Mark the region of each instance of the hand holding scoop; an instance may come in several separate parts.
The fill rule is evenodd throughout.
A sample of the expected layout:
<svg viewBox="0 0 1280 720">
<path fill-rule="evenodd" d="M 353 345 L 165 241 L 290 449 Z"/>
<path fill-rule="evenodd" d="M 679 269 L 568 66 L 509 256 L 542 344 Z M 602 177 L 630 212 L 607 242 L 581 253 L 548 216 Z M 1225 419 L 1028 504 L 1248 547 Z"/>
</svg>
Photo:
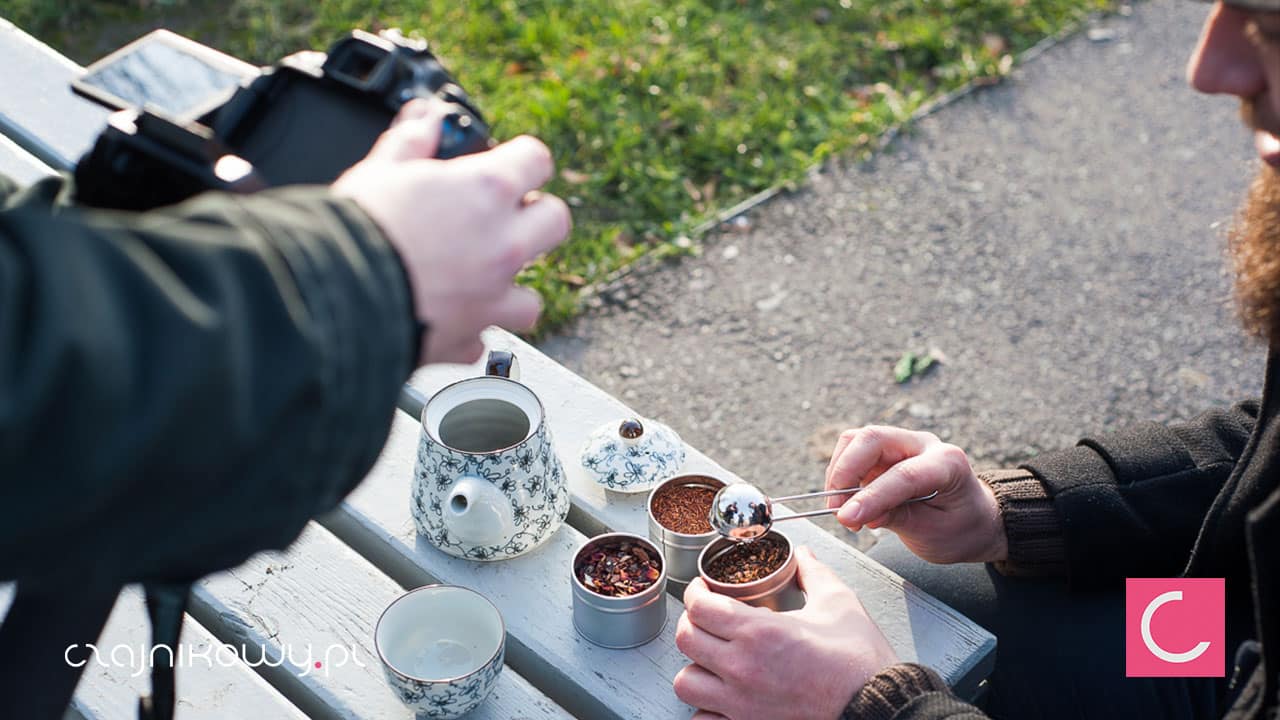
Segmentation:
<svg viewBox="0 0 1280 720">
<path fill-rule="evenodd" d="M 713 528 L 723 536 L 738 541 L 749 541 L 767 533 L 775 521 L 812 517 L 837 513 L 840 508 L 830 508 L 794 514 L 774 519 L 772 505 L 774 501 L 780 502 L 841 495 L 849 495 L 859 492 L 864 487 L 857 487 L 787 496 L 771 499 L 755 486 L 748 483 L 736 483 L 723 487 L 714 497 L 709 519 Z M 922 502 L 937 497 L 938 490 L 928 495 L 914 498 L 906 502 Z"/>
</svg>

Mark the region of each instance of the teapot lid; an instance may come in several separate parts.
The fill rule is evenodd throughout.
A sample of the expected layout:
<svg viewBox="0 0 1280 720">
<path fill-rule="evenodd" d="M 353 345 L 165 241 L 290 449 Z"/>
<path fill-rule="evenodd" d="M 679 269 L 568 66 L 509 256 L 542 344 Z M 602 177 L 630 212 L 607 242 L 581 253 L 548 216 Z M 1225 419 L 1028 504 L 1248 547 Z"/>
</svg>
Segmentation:
<svg viewBox="0 0 1280 720">
<path fill-rule="evenodd" d="M 646 492 L 665 479 L 676 475 L 685 458 L 685 447 L 677 433 L 669 427 L 655 420 L 629 417 L 608 422 L 595 429 L 586 441 L 581 454 L 581 463 L 591 478 L 608 490 L 625 493 Z"/>
</svg>

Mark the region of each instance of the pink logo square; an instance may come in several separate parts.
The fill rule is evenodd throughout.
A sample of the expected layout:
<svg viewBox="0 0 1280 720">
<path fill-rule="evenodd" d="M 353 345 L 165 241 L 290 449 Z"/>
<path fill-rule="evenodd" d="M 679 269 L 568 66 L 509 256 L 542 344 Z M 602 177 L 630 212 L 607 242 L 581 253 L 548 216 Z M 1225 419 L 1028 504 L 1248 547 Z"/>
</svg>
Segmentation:
<svg viewBox="0 0 1280 720">
<path fill-rule="evenodd" d="M 1126 584 L 1126 677 L 1224 677 L 1225 671 L 1225 580 L 1218 578 L 1188 578 L 1154 579 L 1128 578 Z"/>
</svg>

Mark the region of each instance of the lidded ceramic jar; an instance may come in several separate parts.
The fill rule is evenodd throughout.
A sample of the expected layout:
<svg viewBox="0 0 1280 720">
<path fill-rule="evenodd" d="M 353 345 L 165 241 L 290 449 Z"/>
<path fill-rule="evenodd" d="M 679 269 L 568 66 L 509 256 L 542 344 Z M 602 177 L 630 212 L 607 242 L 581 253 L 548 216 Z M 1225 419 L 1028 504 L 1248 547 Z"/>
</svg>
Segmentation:
<svg viewBox="0 0 1280 720">
<path fill-rule="evenodd" d="M 632 417 L 606 423 L 598 427 L 587 439 L 580 454 L 580 461 L 590 478 L 609 491 L 624 493 L 648 492 L 659 482 L 676 474 L 685 460 L 686 450 L 678 434 L 668 426 L 654 420 Z"/>
</svg>

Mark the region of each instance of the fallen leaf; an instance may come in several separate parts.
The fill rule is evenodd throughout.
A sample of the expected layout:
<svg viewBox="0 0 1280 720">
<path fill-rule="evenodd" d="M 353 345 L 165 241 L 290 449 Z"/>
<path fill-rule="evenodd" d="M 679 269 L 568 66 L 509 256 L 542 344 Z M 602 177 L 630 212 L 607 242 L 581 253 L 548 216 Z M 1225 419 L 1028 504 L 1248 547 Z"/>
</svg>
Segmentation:
<svg viewBox="0 0 1280 720">
<path fill-rule="evenodd" d="M 903 384 L 909 381 L 912 377 L 914 364 L 917 357 L 915 353 L 908 351 L 902 355 L 895 365 L 893 370 L 895 382 L 899 384 Z"/>
</svg>

